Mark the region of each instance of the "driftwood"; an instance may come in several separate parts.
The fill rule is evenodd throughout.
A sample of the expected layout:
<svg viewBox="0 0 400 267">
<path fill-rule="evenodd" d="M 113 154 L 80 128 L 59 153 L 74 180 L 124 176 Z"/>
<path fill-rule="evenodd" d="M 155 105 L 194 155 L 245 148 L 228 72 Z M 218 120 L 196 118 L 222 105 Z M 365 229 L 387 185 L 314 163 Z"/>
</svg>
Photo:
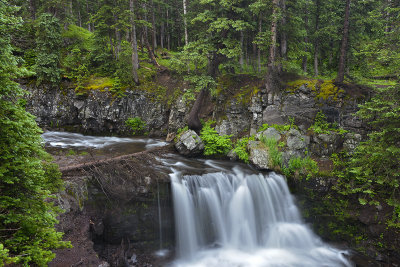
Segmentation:
<svg viewBox="0 0 400 267">
<path fill-rule="evenodd" d="M 127 160 L 135 158 L 140 158 L 144 160 L 146 158 L 154 158 L 158 154 L 169 153 L 173 152 L 172 145 L 164 147 L 159 147 L 148 150 L 120 156 L 113 157 L 108 159 L 100 160 L 78 164 L 60 168 L 61 174 L 66 175 L 72 172 L 81 171 L 85 170 L 86 171 L 91 170 L 89 169 L 111 164 L 120 163 Z"/>
</svg>

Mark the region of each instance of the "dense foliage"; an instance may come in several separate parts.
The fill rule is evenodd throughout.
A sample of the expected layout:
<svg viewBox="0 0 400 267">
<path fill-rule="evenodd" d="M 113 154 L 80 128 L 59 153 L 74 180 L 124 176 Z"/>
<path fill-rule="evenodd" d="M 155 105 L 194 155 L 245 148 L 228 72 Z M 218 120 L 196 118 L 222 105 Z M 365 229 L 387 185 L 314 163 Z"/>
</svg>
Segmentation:
<svg viewBox="0 0 400 267">
<path fill-rule="evenodd" d="M 357 196 L 361 204 L 379 205 L 381 201 L 394 207 L 394 213 L 389 225 L 400 227 L 400 197 L 399 193 L 400 177 L 400 165 L 399 161 L 400 155 L 400 86 L 382 89 L 378 89 L 376 94 L 373 99 L 360 107 L 359 116 L 367 121 L 372 129 L 367 141 L 359 145 L 354 154 L 350 155 L 346 155 L 341 158 L 336 158 L 336 164 L 337 168 L 336 175 L 340 178 L 337 188 L 343 195 L 353 195 Z"/>
<path fill-rule="evenodd" d="M 36 0 L 29 1 L 13 0 L 7 3 L 21 6 L 20 13 L 24 20 L 23 28 L 14 35 L 13 42 L 25 59 L 27 67 L 35 69 L 38 82 L 58 82 L 62 76 L 73 79 L 82 90 L 87 84 L 90 76 L 106 76 L 126 85 L 136 85 L 146 80 L 147 74 L 160 65 L 170 67 L 183 74 L 192 85 L 188 93 L 206 88 L 214 90 L 219 73 L 250 73 L 265 76 L 268 64 L 277 72 L 287 71 L 310 76 L 335 78 L 339 65 L 345 65 L 347 79 L 361 81 L 372 77 L 377 79 L 398 77 L 400 64 L 399 33 L 399 19 L 400 9 L 398 1 L 374 0 L 353 2 L 336 0 L 323 1 L 300 0 L 273 0 L 269 1 L 251 0 L 226 1 L 218 0 L 169 1 L 150 0 L 54 0 L 50 1 Z M 348 24 L 348 32 L 343 30 Z"/>
<path fill-rule="evenodd" d="M 144 133 L 144 132 L 147 126 L 145 122 L 139 117 L 135 117 L 133 118 L 129 118 L 125 121 L 125 125 L 129 128 L 133 135 L 145 134 Z"/>
<path fill-rule="evenodd" d="M 232 140 L 231 142 L 230 136 L 224 135 L 223 136 L 219 135 L 217 131 L 211 126 L 211 125 L 216 122 L 212 121 L 208 121 L 204 126 L 201 131 L 200 133 L 200 137 L 204 143 L 204 155 L 208 156 L 211 155 L 226 155 L 232 148 Z"/>
<path fill-rule="evenodd" d="M 24 93 L 17 83 L 13 81 L 14 78 L 24 74 L 24 70 L 17 67 L 18 58 L 13 55 L 13 50 L 10 44 L 10 37 L 22 20 L 12 15 L 18 10 L 1 0 L 0 3 L 0 109 L 0 255 L 0 266 L 10 263 L 32 264 L 44 267 L 54 256 L 51 250 L 68 245 L 61 241 L 62 233 L 56 232 L 54 226 L 57 222 L 56 217 L 60 211 L 49 199 L 55 191 L 59 189 L 61 185 L 60 174 L 56 167 L 51 162 L 51 158 L 43 149 L 40 135 L 41 131 L 37 126 L 33 116 L 25 111 L 24 101 L 20 98 Z"/>
</svg>

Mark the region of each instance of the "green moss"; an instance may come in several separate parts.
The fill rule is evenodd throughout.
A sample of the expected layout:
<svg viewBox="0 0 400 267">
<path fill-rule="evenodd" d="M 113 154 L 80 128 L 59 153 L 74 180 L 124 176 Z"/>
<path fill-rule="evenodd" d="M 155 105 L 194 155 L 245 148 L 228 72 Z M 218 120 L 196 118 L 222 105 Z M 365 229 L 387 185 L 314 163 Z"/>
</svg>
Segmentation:
<svg viewBox="0 0 400 267">
<path fill-rule="evenodd" d="M 249 105 L 253 96 L 257 94 L 260 90 L 258 87 L 254 86 L 243 86 L 234 97 L 237 101 L 243 105 Z"/>
<path fill-rule="evenodd" d="M 227 89 L 232 88 L 234 87 L 235 83 L 233 76 L 229 74 L 223 74 L 225 75 L 220 75 L 217 80 L 216 93 L 218 95 L 222 93 Z"/>
<path fill-rule="evenodd" d="M 344 90 L 340 89 L 334 84 L 334 80 L 326 80 L 321 84 L 320 82 L 316 88 L 317 96 L 315 97 L 320 98 L 321 98 L 325 100 L 329 100 L 330 99 L 337 102 L 339 93 L 344 93 Z"/>
<path fill-rule="evenodd" d="M 99 77 L 91 76 L 88 80 L 86 84 L 84 86 L 84 90 L 97 90 L 104 91 L 107 87 L 108 89 L 113 87 L 113 81 L 111 78 L 107 77 Z"/>
<path fill-rule="evenodd" d="M 140 82 L 144 83 L 153 81 L 157 73 L 157 70 L 155 66 L 149 63 L 145 62 L 141 62 L 141 66 L 140 67 L 137 71 L 138 77 Z"/>
<path fill-rule="evenodd" d="M 337 101 L 338 99 L 338 95 L 345 92 L 344 90 L 340 89 L 334 84 L 334 80 L 327 80 L 307 79 L 300 79 L 287 83 L 287 87 L 286 90 L 291 93 L 295 93 L 300 87 L 304 85 L 308 87 L 314 92 L 316 100 L 317 99 L 321 99 L 326 100 Z"/>
<path fill-rule="evenodd" d="M 168 103 L 167 93 L 167 91 L 166 87 L 159 85 L 151 81 L 147 81 L 140 84 L 140 85 L 135 89 L 147 92 L 150 94 L 150 100 L 155 101 L 167 101 Z"/>
<path fill-rule="evenodd" d="M 318 81 L 317 80 L 309 79 L 300 79 L 287 83 L 287 90 L 292 92 L 296 92 L 302 85 L 304 85 L 312 89 L 312 90 L 316 90 L 316 85 Z"/>
</svg>

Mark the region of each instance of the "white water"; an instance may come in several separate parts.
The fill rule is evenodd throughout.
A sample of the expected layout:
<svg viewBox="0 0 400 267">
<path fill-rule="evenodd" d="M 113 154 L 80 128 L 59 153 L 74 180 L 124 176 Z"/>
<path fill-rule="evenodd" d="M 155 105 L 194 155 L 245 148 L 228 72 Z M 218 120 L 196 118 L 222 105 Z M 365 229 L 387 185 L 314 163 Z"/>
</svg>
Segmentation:
<svg viewBox="0 0 400 267">
<path fill-rule="evenodd" d="M 325 244 L 305 225 L 289 191 L 284 177 L 273 173 L 268 175 L 254 174 L 237 166 L 232 170 L 219 166 L 213 161 L 206 161 L 205 164 L 219 171 L 200 175 L 184 175 L 175 169 L 176 163 L 172 168 L 171 176 L 174 206 L 176 230 L 176 250 L 178 259 L 171 265 L 178 267 L 227 267 L 312 266 L 353 266 L 345 257 L 347 252 L 336 249 Z"/>
<path fill-rule="evenodd" d="M 120 145 L 140 145 L 147 149 L 154 147 L 167 145 L 167 143 L 160 140 L 147 138 L 130 138 L 112 137 L 94 136 L 84 135 L 77 133 L 63 132 L 49 131 L 42 134 L 42 138 L 43 138 L 46 144 L 52 147 L 65 148 L 87 148 L 100 149 Z"/>
</svg>

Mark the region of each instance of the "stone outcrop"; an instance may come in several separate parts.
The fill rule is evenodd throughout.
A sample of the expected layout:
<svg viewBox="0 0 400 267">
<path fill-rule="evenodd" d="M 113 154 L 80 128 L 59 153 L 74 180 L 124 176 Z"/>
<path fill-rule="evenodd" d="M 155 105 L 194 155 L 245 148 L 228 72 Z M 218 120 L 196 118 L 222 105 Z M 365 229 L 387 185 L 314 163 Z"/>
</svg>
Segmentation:
<svg viewBox="0 0 400 267">
<path fill-rule="evenodd" d="M 358 108 L 359 101 L 351 98 L 344 92 L 339 93 L 333 97 L 323 98 L 318 97 L 317 92 L 310 87 L 312 86 L 305 83 L 295 90 L 286 89 L 278 93 L 268 93 L 263 96 L 264 100 L 262 111 L 262 121 L 258 128 L 262 123 L 275 124 L 283 124 L 289 122 L 288 117 L 294 118 L 296 125 L 301 126 L 306 129 L 311 126 L 318 111 L 322 110 L 330 123 L 336 123 L 341 127 L 352 132 L 363 133 L 364 129 L 360 120 L 354 115 Z"/>
<path fill-rule="evenodd" d="M 66 167 L 61 169 L 65 183 L 65 191 L 58 195 L 57 204 L 66 211 L 60 217 L 59 230 L 66 233 L 66 239 L 71 241 L 74 249 L 61 249 L 56 251 L 57 257 L 49 266 L 76 266 L 73 264 L 79 264 L 83 266 L 98 266 L 105 263 L 100 262 L 99 257 L 106 260 L 112 266 L 131 266 L 124 263 L 131 261 L 132 256 L 140 251 L 136 266 L 145 266 L 150 259 L 142 258 L 148 253 L 147 257 L 161 247 L 166 248 L 174 243 L 174 224 L 169 179 L 168 174 L 157 168 L 159 163 L 156 158 L 172 151 L 160 149 L 137 153 L 95 162 Z"/>
<path fill-rule="evenodd" d="M 113 97 L 111 93 L 107 91 L 92 90 L 86 95 L 77 95 L 73 88 L 68 88 L 68 83 L 62 85 L 66 88 L 51 88 L 45 85 L 36 87 L 22 81 L 22 86 L 30 93 L 27 100 L 27 110 L 36 116 L 36 121 L 43 127 L 57 128 L 60 127 L 66 128 L 70 127 L 83 132 L 99 134 L 100 133 L 107 133 L 130 134 L 129 130 L 125 125 L 125 121 L 129 118 L 140 117 L 146 124 L 146 130 L 151 135 L 161 136 L 166 134 L 168 122 L 168 112 L 165 104 L 152 100 L 152 95 L 146 92 L 140 91 L 132 91 L 128 90 L 123 98 Z"/>
<path fill-rule="evenodd" d="M 249 153 L 249 162 L 257 168 L 257 169 L 262 170 L 272 170 L 273 168 L 270 157 L 267 147 L 265 147 L 261 141 L 249 141 L 247 149 L 248 149 Z"/>
<path fill-rule="evenodd" d="M 204 145 L 201 139 L 194 130 L 187 130 L 179 135 L 175 143 L 175 147 L 180 154 L 186 156 L 196 156 L 201 155 L 204 149 Z"/>
<path fill-rule="evenodd" d="M 281 138 L 281 134 L 275 128 L 271 127 L 272 128 L 269 128 L 264 131 L 260 132 L 256 134 L 256 139 L 259 140 L 260 140 L 263 135 L 266 138 L 271 138 L 277 141 L 279 141 Z"/>
</svg>

